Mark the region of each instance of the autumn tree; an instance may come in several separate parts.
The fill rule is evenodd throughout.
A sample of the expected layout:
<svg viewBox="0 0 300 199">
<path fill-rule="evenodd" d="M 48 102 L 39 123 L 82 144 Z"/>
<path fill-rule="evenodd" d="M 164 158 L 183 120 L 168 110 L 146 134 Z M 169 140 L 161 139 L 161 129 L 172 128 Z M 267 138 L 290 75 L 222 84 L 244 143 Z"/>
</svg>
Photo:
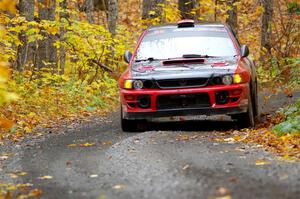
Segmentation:
<svg viewBox="0 0 300 199">
<path fill-rule="evenodd" d="M 272 28 L 271 28 L 273 9 L 273 0 L 261 0 L 264 11 L 262 16 L 261 33 L 261 46 L 262 50 L 267 52 L 270 56 L 271 52 L 271 47 L 272 49 L 271 42 Z"/>
<path fill-rule="evenodd" d="M 158 18 L 162 19 L 162 6 L 159 5 L 166 3 L 165 2 L 165 0 L 143 0 L 142 11 L 142 19 L 151 19 Z"/>
<path fill-rule="evenodd" d="M 236 7 L 237 0 L 228 0 L 227 2 L 226 0 L 228 10 L 227 12 L 228 16 L 226 20 L 226 23 L 231 27 L 233 31 L 237 34 L 238 29 L 237 24 L 237 5 Z"/>
<path fill-rule="evenodd" d="M 107 14 L 106 12 L 107 16 L 108 26 L 110 33 L 114 36 L 116 33 L 116 28 L 118 16 L 118 4 L 117 0 L 107 0 Z"/>
<path fill-rule="evenodd" d="M 94 8 L 94 0 L 85 0 L 84 4 L 82 9 L 85 11 L 88 21 L 93 24 L 94 22 L 94 20 L 93 13 L 95 9 Z"/>
<path fill-rule="evenodd" d="M 199 11 L 198 11 L 200 7 L 199 2 L 198 0 L 178 0 L 178 8 L 179 8 L 182 19 L 191 19 L 198 20 L 199 15 Z"/>
<path fill-rule="evenodd" d="M 28 61 L 33 61 L 33 46 L 34 48 L 33 44 L 28 42 L 24 32 L 21 32 L 19 38 L 22 44 L 18 47 L 17 54 L 16 66 L 16 70 L 21 71 L 24 69 L 25 63 L 26 65 Z M 34 19 L 34 6 L 35 0 L 19 0 L 19 14 L 24 17 L 28 21 L 33 21 Z"/>
<path fill-rule="evenodd" d="M 107 21 L 108 27 L 109 30 L 112 35 L 115 35 L 116 31 L 116 27 L 118 16 L 118 4 L 117 0 L 85 0 L 81 9 L 81 10 L 85 11 L 88 21 L 93 24 L 94 22 L 94 11 L 104 11 L 106 14 Z"/>
<path fill-rule="evenodd" d="M 57 68 L 57 50 L 55 46 L 54 45 L 55 39 L 56 41 L 56 36 L 52 34 L 48 34 L 46 33 L 43 35 L 44 39 L 40 41 L 39 42 L 37 52 L 37 60 L 36 65 L 39 69 L 42 68 L 52 66 L 50 67 L 56 70 Z M 38 0 L 39 5 L 38 8 L 39 20 L 44 20 L 55 21 L 56 0 Z"/>
<path fill-rule="evenodd" d="M 64 46 L 62 45 L 61 44 L 59 51 L 59 74 L 64 74 L 66 58 L 66 50 Z M 68 5 L 67 0 L 62 0 L 59 5 L 61 9 L 61 11 L 59 15 L 61 23 L 64 24 L 64 23 L 67 19 L 69 16 L 66 11 Z M 63 42 L 64 40 L 65 30 L 64 25 L 61 25 L 60 30 L 60 41 Z"/>
</svg>

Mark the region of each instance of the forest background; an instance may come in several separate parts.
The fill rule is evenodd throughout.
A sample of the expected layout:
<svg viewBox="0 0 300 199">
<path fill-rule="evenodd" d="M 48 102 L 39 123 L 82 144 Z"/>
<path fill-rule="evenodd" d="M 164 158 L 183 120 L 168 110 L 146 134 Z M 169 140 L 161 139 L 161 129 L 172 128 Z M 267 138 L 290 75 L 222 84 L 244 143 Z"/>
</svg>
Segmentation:
<svg viewBox="0 0 300 199">
<path fill-rule="evenodd" d="M 118 94 L 117 79 L 127 66 L 123 59 L 124 50 L 133 50 L 137 40 L 142 31 L 152 25 L 176 22 L 182 19 L 193 19 L 199 22 L 223 22 L 229 24 L 236 33 L 241 43 L 249 45 L 252 58 L 256 64 L 261 91 L 266 91 L 270 93 L 284 92 L 287 97 L 291 97 L 300 84 L 300 2 L 296 0 L 149 0 L 20 0 L 0 0 L 0 140 L 8 139 L 16 141 L 34 133 L 33 129 L 38 126 L 43 127 L 50 127 L 56 125 L 65 120 L 73 120 L 96 114 L 104 114 L 118 106 Z M 268 124 L 263 126 L 265 134 L 261 134 L 255 138 L 257 142 L 269 142 L 265 140 L 277 135 L 282 136 L 276 145 L 280 145 L 287 140 L 297 140 L 296 144 L 300 149 L 300 99 L 296 103 L 287 107 L 283 107 L 275 118 L 269 120 Z M 266 102 L 270 96 L 265 96 Z"/>
</svg>

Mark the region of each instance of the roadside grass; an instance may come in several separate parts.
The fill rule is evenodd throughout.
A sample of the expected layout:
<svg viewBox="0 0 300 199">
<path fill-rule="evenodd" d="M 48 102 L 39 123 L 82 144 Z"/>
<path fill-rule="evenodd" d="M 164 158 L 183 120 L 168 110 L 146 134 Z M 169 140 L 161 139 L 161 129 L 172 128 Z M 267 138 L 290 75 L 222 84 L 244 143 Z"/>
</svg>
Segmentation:
<svg viewBox="0 0 300 199">
<path fill-rule="evenodd" d="M 277 154 L 282 157 L 286 160 L 300 160 L 300 98 L 298 98 L 296 103 L 280 109 L 278 111 L 274 116 L 267 118 L 267 121 L 258 125 L 255 129 L 247 129 L 245 139 L 242 140 L 245 142 L 250 142 L 258 144 L 264 146 L 268 150 Z"/>
<path fill-rule="evenodd" d="M 18 95 L 18 100 L 0 107 L 0 118 L 3 118 L 0 131 L 0 140 L 7 139 L 17 141 L 27 135 L 32 133 L 34 128 L 38 126 L 43 127 L 51 127 L 58 124 L 63 121 L 76 119 L 92 115 L 102 115 L 112 110 L 118 103 L 118 93 L 117 82 L 108 75 L 104 75 L 100 78 L 89 84 L 85 81 L 76 80 L 76 78 L 65 75 L 56 75 L 46 72 L 33 74 L 28 71 L 23 73 L 15 73 L 9 82 L 8 86 L 8 90 L 13 92 Z"/>
<path fill-rule="evenodd" d="M 300 98 L 298 98 L 296 103 L 288 106 L 279 110 L 280 114 L 281 114 L 283 119 L 281 123 L 275 125 L 272 129 L 278 136 L 283 136 L 288 134 L 300 136 Z"/>
</svg>

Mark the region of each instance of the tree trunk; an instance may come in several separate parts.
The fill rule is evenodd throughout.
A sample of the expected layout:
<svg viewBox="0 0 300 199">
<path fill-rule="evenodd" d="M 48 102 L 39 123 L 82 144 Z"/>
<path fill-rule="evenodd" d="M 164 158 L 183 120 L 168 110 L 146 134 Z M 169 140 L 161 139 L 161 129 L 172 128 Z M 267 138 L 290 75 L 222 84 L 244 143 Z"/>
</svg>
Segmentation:
<svg viewBox="0 0 300 199">
<path fill-rule="evenodd" d="M 116 33 L 116 28 L 118 16 L 118 4 L 117 0 L 107 0 L 107 16 L 108 26 L 109 30 L 113 37 Z"/>
<path fill-rule="evenodd" d="M 197 21 L 199 17 L 199 1 L 197 0 L 178 0 L 178 7 L 180 11 L 182 19 L 193 19 Z"/>
<path fill-rule="evenodd" d="M 236 31 L 238 31 L 237 14 L 237 6 L 234 4 L 238 1 L 236 0 L 228 0 L 227 2 L 227 6 L 231 8 L 227 11 L 228 17 L 226 20 L 226 22 L 232 29 L 235 33 L 235 34 L 239 33 Z"/>
<path fill-rule="evenodd" d="M 33 61 L 33 44 L 28 43 L 24 32 L 23 31 L 19 37 L 19 38 L 23 45 L 18 47 L 17 56 L 16 66 L 16 70 L 21 71 L 25 70 L 24 69 L 25 64 L 26 65 L 28 61 Z M 19 3 L 19 11 L 20 15 L 25 17 L 27 21 L 33 21 L 34 19 L 34 0 L 20 0 Z"/>
<path fill-rule="evenodd" d="M 67 13 L 66 14 L 67 4 L 67 0 L 62 0 L 64 1 L 60 2 L 60 7 L 62 10 L 62 12 L 60 14 L 60 20 L 62 24 L 60 28 L 60 42 L 63 43 L 64 41 L 64 37 L 65 31 L 64 26 L 63 24 L 65 23 L 64 19 L 67 19 L 69 17 Z M 59 51 L 59 65 L 60 67 L 59 74 L 64 74 L 65 66 L 66 56 L 65 47 L 62 45 L 61 44 Z"/>
<path fill-rule="evenodd" d="M 85 6 L 85 10 L 87 17 L 87 18 L 89 22 L 89 23 L 93 24 L 94 22 L 94 17 L 93 13 L 95 9 L 94 6 L 94 0 L 86 0 L 85 3 L 84 8 Z"/>
<path fill-rule="evenodd" d="M 162 19 L 162 7 L 157 4 L 164 4 L 165 2 L 165 0 L 143 0 L 143 6 L 142 15 L 142 19 L 151 19 L 159 17 Z"/>
<path fill-rule="evenodd" d="M 45 38 L 41 41 L 39 41 L 37 53 L 37 65 L 38 69 L 40 69 L 46 67 L 52 67 L 52 68 L 56 73 L 57 71 L 57 50 L 55 46 L 53 45 L 57 37 L 51 34 L 45 34 L 44 36 Z M 42 20 L 47 20 L 54 21 L 55 19 L 56 0 L 38 0 L 39 4 L 39 19 Z"/>
<path fill-rule="evenodd" d="M 262 5 L 264 9 L 263 15 L 262 16 L 262 20 L 261 45 L 263 51 L 267 51 L 268 54 L 271 55 L 271 47 L 272 49 L 271 43 L 271 39 L 272 31 L 271 27 L 273 10 L 273 0 L 262 0 Z"/>
</svg>

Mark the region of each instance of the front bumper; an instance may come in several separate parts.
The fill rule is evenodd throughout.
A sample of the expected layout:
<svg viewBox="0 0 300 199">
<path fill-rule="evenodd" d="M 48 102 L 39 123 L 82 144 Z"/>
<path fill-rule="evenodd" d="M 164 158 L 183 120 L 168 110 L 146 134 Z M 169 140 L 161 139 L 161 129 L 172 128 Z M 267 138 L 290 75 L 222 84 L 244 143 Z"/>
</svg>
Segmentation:
<svg viewBox="0 0 300 199">
<path fill-rule="evenodd" d="M 207 108 L 191 109 L 187 109 L 167 110 L 158 110 L 155 112 L 127 112 L 123 111 L 123 118 L 126 119 L 132 120 L 137 119 L 147 119 L 163 117 L 178 116 L 200 115 L 218 115 L 229 114 L 227 115 L 243 113 L 247 112 L 247 106 L 242 106 L 244 107 L 239 107 L 219 108 Z"/>
<path fill-rule="evenodd" d="M 175 89 L 168 89 L 164 90 L 160 89 L 127 90 L 121 88 L 121 102 L 123 113 L 123 118 L 132 120 L 137 119 L 148 119 L 160 117 L 180 116 L 197 115 L 218 115 L 225 114 L 229 115 L 233 114 L 244 113 L 247 111 L 248 104 L 248 100 L 249 88 L 248 84 L 237 84 L 235 85 L 224 85 L 212 86 L 197 88 Z M 205 107 L 181 108 L 173 108 L 161 110 L 157 108 L 157 97 L 164 95 L 171 95 L 194 94 L 199 94 L 201 93 L 206 93 L 209 97 L 209 106 Z M 141 108 L 137 106 L 133 107 L 130 106 L 130 103 L 136 103 L 136 97 L 142 95 L 146 95 L 150 96 L 151 100 L 151 106 L 148 108 Z M 217 103 L 216 96 L 216 92 L 227 91 L 230 98 L 239 98 L 235 101 L 230 101 L 226 104 L 221 105 Z M 241 92 L 237 94 L 233 94 L 235 90 L 240 90 Z M 128 96 L 133 96 L 130 100 Z"/>
</svg>

